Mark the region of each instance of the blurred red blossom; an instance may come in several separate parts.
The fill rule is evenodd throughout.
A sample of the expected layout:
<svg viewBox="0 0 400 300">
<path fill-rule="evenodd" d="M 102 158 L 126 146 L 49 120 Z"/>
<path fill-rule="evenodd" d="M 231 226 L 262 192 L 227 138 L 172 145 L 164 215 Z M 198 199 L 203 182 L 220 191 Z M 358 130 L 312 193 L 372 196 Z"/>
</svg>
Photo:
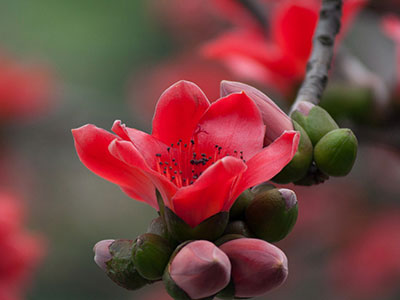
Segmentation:
<svg viewBox="0 0 400 300">
<path fill-rule="evenodd" d="M 19 62 L 0 52 L 0 122 L 5 122 L 15 120 L 20 121 L 37 117 L 48 111 L 53 104 L 54 88 L 53 76 L 50 70 L 45 66 L 28 64 Z"/>
<path fill-rule="evenodd" d="M 13 300 L 22 299 L 23 292 L 27 286 L 29 279 L 34 269 L 40 261 L 44 253 L 44 241 L 42 237 L 38 235 L 30 233 L 23 228 L 25 209 L 23 202 L 16 196 L 12 194 L 4 192 L 0 192 L 0 252 L 2 255 L 0 258 L 0 299 L 9 300 Z"/>
<path fill-rule="evenodd" d="M 206 57 L 218 59 L 227 65 L 238 77 L 253 80 L 275 88 L 286 95 L 293 91 L 304 75 L 306 64 L 311 51 L 313 34 L 317 23 L 320 5 L 320 1 L 312 0 L 286 0 L 271 6 L 271 11 L 268 15 L 269 25 L 267 34 L 261 26 L 257 28 L 253 26 L 241 26 L 206 44 L 202 50 Z M 342 24 L 342 34 L 360 9 L 364 6 L 367 0 L 348 0 L 344 2 Z"/>
<path fill-rule="evenodd" d="M 334 257 L 329 267 L 331 276 L 337 287 L 353 299 L 382 299 L 394 292 L 397 291 L 400 280 L 400 211 L 388 209 L 374 214 L 371 214 L 366 222 L 360 225 L 357 232 L 350 241 L 348 245 L 339 251 Z"/>
</svg>

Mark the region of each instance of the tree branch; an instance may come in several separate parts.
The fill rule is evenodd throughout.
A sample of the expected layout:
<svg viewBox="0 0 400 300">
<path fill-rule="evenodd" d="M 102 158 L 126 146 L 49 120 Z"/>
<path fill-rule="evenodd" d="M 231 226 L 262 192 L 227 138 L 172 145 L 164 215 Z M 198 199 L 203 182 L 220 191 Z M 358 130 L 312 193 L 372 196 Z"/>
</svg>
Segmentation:
<svg viewBox="0 0 400 300">
<path fill-rule="evenodd" d="M 301 101 L 306 101 L 316 105 L 318 105 L 320 101 L 328 80 L 328 73 L 330 68 L 333 55 L 335 38 L 340 29 L 341 16 L 342 10 L 342 0 L 323 0 L 318 23 L 314 36 L 313 47 L 312 52 L 307 65 L 305 78 L 299 90 L 295 101 L 290 111 L 293 112 Z"/>
</svg>

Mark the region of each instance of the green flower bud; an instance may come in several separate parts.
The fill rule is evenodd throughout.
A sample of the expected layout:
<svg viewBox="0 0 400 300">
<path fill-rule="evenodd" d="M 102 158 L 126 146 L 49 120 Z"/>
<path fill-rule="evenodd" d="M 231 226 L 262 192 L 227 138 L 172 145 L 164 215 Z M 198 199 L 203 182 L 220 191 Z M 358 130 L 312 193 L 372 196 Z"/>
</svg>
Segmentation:
<svg viewBox="0 0 400 300">
<path fill-rule="evenodd" d="M 314 151 L 314 159 L 317 166 L 321 171 L 331 176 L 346 176 L 351 170 L 355 161 L 357 152 L 358 143 L 356 137 L 350 129 L 336 129 L 325 135 L 316 145 Z"/>
<path fill-rule="evenodd" d="M 175 244 L 176 246 L 176 243 L 170 235 L 168 231 L 168 230 L 167 226 L 162 217 L 158 217 L 154 219 L 153 219 L 149 225 L 147 229 L 146 233 L 150 233 L 158 235 L 169 241 L 171 244 Z"/>
<path fill-rule="evenodd" d="M 274 185 L 267 182 L 266 182 L 259 184 L 250 189 L 253 195 L 265 192 L 277 188 Z M 253 197 L 254 199 L 254 196 Z"/>
<path fill-rule="evenodd" d="M 168 242 L 167 240 L 155 234 L 147 233 L 137 237 L 133 249 L 133 254 L 132 258 L 136 269 L 143 278 L 150 280 L 157 280 L 161 279 L 165 268 L 174 249 Z"/>
<path fill-rule="evenodd" d="M 136 269 L 133 263 L 132 256 L 132 252 L 134 244 L 134 241 L 130 240 L 116 240 L 109 245 L 109 251 L 112 258 L 106 262 L 106 272 L 109 277 L 116 283 L 121 286 L 129 290 L 136 290 L 142 287 L 150 282 L 141 276 Z"/>
<path fill-rule="evenodd" d="M 221 212 L 214 215 L 205 220 L 195 227 L 193 228 L 186 223 L 171 210 L 167 206 L 164 209 L 164 214 L 165 220 L 170 234 L 176 241 L 183 242 L 189 240 L 206 240 L 213 241 L 222 235 L 228 223 L 229 219 L 229 212 Z"/>
<path fill-rule="evenodd" d="M 230 210 L 229 215 L 230 220 L 234 220 L 243 219 L 244 215 L 244 212 L 247 207 L 252 200 L 253 198 L 253 194 L 249 191 L 251 190 L 245 190 L 235 201 L 233 205 Z"/>
<path fill-rule="evenodd" d="M 254 236 L 251 232 L 246 223 L 240 220 L 237 220 L 229 223 L 228 224 L 225 230 L 224 234 L 238 234 L 247 237 L 252 237 Z"/>
<path fill-rule="evenodd" d="M 256 194 L 254 199 L 246 210 L 246 222 L 251 231 L 259 238 L 269 242 L 276 242 L 283 239 L 292 229 L 297 219 L 298 211 L 298 207 L 296 195 L 293 191 L 286 189 L 274 189 Z"/>
<path fill-rule="evenodd" d="M 318 106 L 312 107 L 307 116 L 303 115 L 301 112 L 297 111 L 293 112 L 292 119 L 296 121 L 300 126 L 302 126 L 307 133 L 309 138 L 313 145 L 317 145 L 315 144 L 326 134 L 331 131 L 339 128 L 333 118 L 322 108 Z"/>
<path fill-rule="evenodd" d="M 232 240 L 242 238 L 246 238 L 245 236 L 238 234 L 228 234 L 224 235 L 215 241 L 214 244 L 219 247 L 220 246 L 225 243 Z"/>
<path fill-rule="evenodd" d="M 273 181 L 281 184 L 285 184 L 299 180 L 305 176 L 312 162 L 313 154 L 313 147 L 309 137 L 303 127 L 299 125 L 296 121 L 293 121 L 294 126 L 295 130 L 300 131 L 300 139 L 298 149 L 296 153 L 292 159 L 289 164 L 284 167 L 279 174 L 278 174 L 272 179 Z"/>
</svg>

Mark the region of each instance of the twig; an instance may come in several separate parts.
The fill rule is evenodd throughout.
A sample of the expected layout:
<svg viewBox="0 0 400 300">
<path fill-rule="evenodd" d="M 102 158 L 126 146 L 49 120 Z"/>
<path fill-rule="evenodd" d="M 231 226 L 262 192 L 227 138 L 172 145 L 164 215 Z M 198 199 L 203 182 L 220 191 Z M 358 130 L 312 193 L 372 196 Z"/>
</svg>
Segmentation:
<svg viewBox="0 0 400 300">
<path fill-rule="evenodd" d="M 253 16 L 255 20 L 259 23 L 263 30 L 266 30 L 268 25 L 267 18 L 265 11 L 258 2 L 257 0 L 235 0 L 238 2 Z"/>
<path fill-rule="evenodd" d="M 335 38 L 340 29 L 341 16 L 342 10 L 342 0 L 322 0 L 322 4 L 319 21 L 314 36 L 313 47 L 312 52 L 307 65 L 305 78 L 299 90 L 295 101 L 291 109 L 291 113 L 295 110 L 298 104 L 303 101 L 306 101 L 316 105 L 320 102 L 322 95 L 327 83 L 328 77 L 328 72 L 330 68 L 333 55 Z"/>
</svg>

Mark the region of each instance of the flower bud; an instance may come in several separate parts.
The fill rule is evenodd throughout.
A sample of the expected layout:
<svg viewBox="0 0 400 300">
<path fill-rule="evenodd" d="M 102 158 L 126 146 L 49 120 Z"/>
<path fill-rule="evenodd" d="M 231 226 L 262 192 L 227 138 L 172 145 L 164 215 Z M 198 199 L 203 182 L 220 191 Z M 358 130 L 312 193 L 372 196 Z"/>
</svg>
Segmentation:
<svg viewBox="0 0 400 300">
<path fill-rule="evenodd" d="M 264 191 L 256 194 L 254 199 L 246 209 L 246 223 L 252 232 L 259 238 L 271 242 L 276 242 L 283 239 L 292 229 L 297 219 L 298 211 L 298 207 L 296 195 L 293 191 L 286 189 L 271 189 L 273 190 Z"/>
<path fill-rule="evenodd" d="M 254 101 L 261 113 L 264 123 L 267 127 L 264 143 L 265 145 L 269 144 L 279 137 L 285 130 L 293 130 L 293 126 L 290 118 L 266 95 L 257 89 L 244 83 L 222 80 L 220 87 L 221 93 L 221 97 L 223 97 L 233 93 L 245 92 L 246 95 Z"/>
<path fill-rule="evenodd" d="M 273 184 L 266 182 L 259 184 L 251 188 L 252 195 L 262 193 L 276 188 Z"/>
<path fill-rule="evenodd" d="M 287 259 L 284 253 L 277 247 L 262 240 L 249 238 L 230 240 L 219 247 L 229 258 L 232 264 L 232 278 L 234 290 L 234 296 L 242 298 L 262 296 L 269 291 L 281 285 L 286 280 L 288 273 Z"/>
<path fill-rule="evenodd" d="M 284 167 L 272 180 L 275 182 L 282 184 L 286 184 L 292 182 L 302 179 L 307 173 L 309 169 L 312 162 L 313 156 L 313 147 L 309 137 L 304 129 L 296 121 L 292 121 L 296 130 L 300 132 L 300 138 L 299 145 L 297 151 L 292 159 L 289 164 Z"/>
<path fill-rule="evenodd" d="M 177 249 L 176 253 L 172 256 L 170 262 L 167 267 L 163 278 L 167 291 L 174 299 L 182 299 L 186 300 L 193 299 L 202 299 L 208 297 L 214 298 L 213 296 L 227 286 L 230 280 L 231 272 L 231 265 L 227 255 L 212 243 L 204 240 L 199 240 L 185 244 Z"/>
<path fill-rule="evenodd" d="M 214 244 L 218 246 L 218 247 L 223 244 L 231 240 L 242 238 L 246 238 L 247 237 L 240 234 L 227 234 L 225 235 L 224 235 L 215 241 Z"/>
<path fill-rule="evenodd" d="M 93 249 L 93 250 L 95 254 L 94 260 L 97 265 L 104 271 L 107 271 L 107 267 L 106 263 L 113 258 L 110 252 L 109 247 L 115 240 L 110 239 L 108 240 L 103 240 L 96 243 Z"/>
<path fill-rule="evenodd" d="M 150 233 L 155 234 L 162 237 L 172 243 L 174 243 L 174 241 L 170 235 L 168 231 L 168 230 L 167 226 L 162 217 L 158 217 L 154 219 L 153 219 L 149 225 L 147 229 L 146 233 Z"/>
<path fill-rule="evenodd" d="M 133 254 L 132 258 L 136 269 L 143 278 L 150 280 L 157 280 L 161 279 L 164 272 L 165 268 L 174 249 L 172 247 L 167 240 L 155 234 L 147 233 L 139 236 L 136 240 L 133 249 Z"/>
<path fill-rule="evenodd" d="M 293 112 L 297 111 L 301 113 L 303 115 L 307 117 L 311 109 L 315 106 L 313 103 L 306 101 L 301 101 L 297 103 L 296 103 L 292 110 Z"/>
<path fill-rule="evenodd" d="M 356 158 L 358 145 L 356 137 L 350 129 L 336 129 L 325 135 L 316 145 L 314 151 L 314 159 L 317 166 L 324 173 L 331 176 L 346 176 L 351 170 Z"/>
<path fill-rule="evenodd" d="M 315 144 L 326 134 L 331 131 L 339 128 L 337 124 L 329 114 L 329 113 L 322 108 L 318 106 L 312 107 L 307 116 L 303 115 L 301 112 L 297 111 L 293 112 L 292 117 L 307 133 L 313 145 L 317 145 Z"/>
<path fill-rule="evenodd" d="M 189 240 L 200 240 L 198 239 L 214 241 L 215 240 L 222 235 L 228 223 L 229 219 L 229 212 L 220 212 L 201 222 L 200 224 L 193 228 L 186 223 L 178 216 L 171 210 L 167 206 L 164 209 L 164 215 L 168 230 L 172 238 L 180 242 L 183 242 Z"/>
<path fill-rule="evenodd" d="M 134 265 L 132 259 L 132 251 L 134 242 L 131 240 L 105 240 L 97 243 L 94 247 L 95 257 L 95 261 L 106 273 L 113 281 L 122 287 L 131 290 L 135 290 L 140 288 L 149 283 L 149 281 L 141 277 Z"/>
<path fill-rule="evenodd" d="M 229 218 L 230 220 L 234 220 L 243 219 L 245 210 L 253 198 L 253 194 L 249 190 L 245 190 L 235 201 L 229 212 Z"/>
<path fill-rule="evenodd" d="M 230 222 L 227 226 L 224 233 L 225 235 L 230 234 L 238 234 L 246 237 L 250 237 L 254 236 L 251 232 L 246 223 L 240 220 L 235 220 L 237 221 Z"/>
</svg>

